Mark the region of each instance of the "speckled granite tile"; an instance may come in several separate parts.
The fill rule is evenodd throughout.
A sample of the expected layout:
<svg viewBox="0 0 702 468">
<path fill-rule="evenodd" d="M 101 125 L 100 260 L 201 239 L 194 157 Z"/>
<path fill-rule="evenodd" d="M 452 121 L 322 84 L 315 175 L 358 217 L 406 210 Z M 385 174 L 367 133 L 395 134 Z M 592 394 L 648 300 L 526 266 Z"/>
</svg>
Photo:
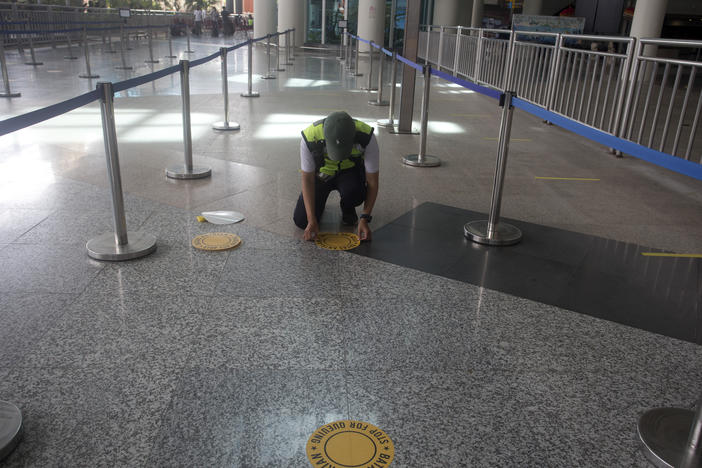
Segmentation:
<svg viewBox="0 0 702 468">
<path fill-rule="evenodd" d="M 339 253 L 320 249 L 310 249 L 307 245 L 285 251 L 242 248 L 234 251 L 228 260 L 216 291 L 219 295 L 234 295 L 254 297 L 335 297 L 339 294 L 338 271 L 338 263 Z"/>
<path fill-rule="evenodd" d="M 475 320 L 470 326 L 476 354 L 482 364 L 493 368 L 517 370 L 543 370 L 562 371 L 574 368 L 590 371 L 619 369 L 623 372 L 645 373 L 652 367 L 666 368 L 673 364 L 682 366 L 690 373 L 701 366 L 689 363 L 702 362 L 702 346 L 536 302 L 486 289 L 481 293 Z"/>
<path fill-rule="evenodd" d="M 409 467 L 424 466 L 646 466 L 636 434 L 636 423 L 639 411 L 656 401 L 657 382 L 634 376 L 620 376 L 609 372 L 598 375 L 577 372 L 565 374 L 551 373 L 519 373 L 484 370 L 474 373 L 397 371 L 351 372 L 346 375 L 349 384 L 350 417 L 371 422 L 387 432 L 395 444 L 396 456 L 393 466 Z"/>
<path fill-rule="evenodd" d="M 470 284 L 445 278 L 424 272 L 347 252 L 341 252 L 339 259 L 339 275 L 341 284 L 346 285 L 342 290 L 342 295 L 355 297 L 359 296 L 371 298 L 380 297 L 387 295 L 422 298 L 428 293 L 464 298 L 468 302 L 474 302 L 478 287 Z"/>
<path fill-rule="evenodd" d="M 478 358 L 474 349 L 475 339 L 471 325 L 475 317 L 475 304 L 464 297 L 457 297 L 425 289 L 422 298 L 416 296 L 406 297 L 387 294 L 377 296 L 361 294 L 354 300 L 345 300 L 344 305 L 345 328 L 348 342 L 347 364 L 350 369 L 391 369 L 396 368 L 419 369 L 470 369 Z"/>
<path fill-rule="evenodd" d="M 3 267 L 0 277 L 0 291 L 7 292 L 35 292 L 80 293 L 105 265 L 88 258 L 84 246 L 68 245 L 33 245 L 13 244 L 0 251 L 0 263 Z"/>
<path fill-rule="evenodd" d="M 83 245 L 92 238 L 107 233 L 114 232 L 114 223 L 112 211 L 104 210 L 100 211 L 90 210 L 56 210 L 43 221 L 15 240 L 16 243 L 37 244 L 74 244 Z M 138 226 L 149 216 L 150 211 L 142 209 L 134 209 L 127 212 L 125 217 L 128 229 L 133 231 Z"/>
<path fill-rule="evenodd" d="M 342 369 L 344 365 L 344 336 L 341 304 L 338 300 L 324 299 L 269 298 L 263 299 L 238 297 L 218 296 L 213 299 L 193 346 L 197 351 L 190 359 L 191 365 L 206 368 L 253 369 Z"/>
<path fill-rule="evenodd" d="M 34 349 L 43 335 L 54 326 L 57 321 L 64 313 L 66 307 L 76 299 L 77 295 L 66 294 L 0 293 L 0 335 L 0 342 L 2 346 L 0 353 L 0 367 L 12 367 L 18 364 L 21 358 Z"/>
<path fill-rule="evenodd" d="M 158 432 L 162 414 L 167 406 L 176 383 L 178 373 L 172 368 L 134 361 L 127 366 L 104 365 L 79 369 L 62 368 L 50 369 L 16 369 L 0 382 L 0 395 L 18 405 L 23 412 L 25 427 L 24 439 L 3 465 L 9 467 L 32 466 L 144 466 Z"/>
<path fill-rule="evenodd" d="M 47 210 L 8 209 L 6 210 L 0 210 L 0 243 L 9 243 L 14 241 L 46 218 L 51 212 Z"/>
<path fill-rule="evenodd" d="M 208 300 L 207 296 L 126 292 L 121 294 L 107 291 L 84 294 L 17 365 L 24 367 L 80 367 L 112 364 L 127 365 L 132 362 L 141 361 L 163 365 L 182 365 L 190 354 L 196 351 L 193 343 L 201 322 L 205 319 Z"/>
<path fill-rule="evenodd" d="M 161 294 L 187 294 L 208 295 L 212 294 L 219 278 L 230 251 L 211 252 L 198 250 L 191 247 L 180 247 L 157 241 L 157 250 L 149 256 L 134 260 L 116 263 L 108 263 L 89 288 L 90 291 L 100 290 L 123 291 L 155 291 Z"/>
<path fill-rule="evenodd" d="M 238 371 L 193 369 L 183 375 L 168 411 L 163 415 L 163 425 L 147 465 L 160 467 L 181 466 L 221 466 L 298 467 L 308 466 L 305 451 L 305 443 L 314 430 L 325 423 L 347 418 L 347 402 L 343 376 L 340 372 L 296 370 L 292 371 Z"/>
</svg>

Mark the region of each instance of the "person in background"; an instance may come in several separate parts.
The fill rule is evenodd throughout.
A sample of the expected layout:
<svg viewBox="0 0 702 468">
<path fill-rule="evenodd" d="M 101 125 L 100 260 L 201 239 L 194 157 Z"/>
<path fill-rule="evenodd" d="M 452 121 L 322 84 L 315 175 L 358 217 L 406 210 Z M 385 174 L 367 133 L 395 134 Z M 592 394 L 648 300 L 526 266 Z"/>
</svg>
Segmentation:
<svg viewBox="0 0 702 468">
<path fill-rule="evenodd" d="M 349 226 L 358 225 L 358 235 L 361 241 L 371 240 L 371 231 L 369 225 L 372 219 L 371 213 L 378 195 L 379 167 L 379 147 L 372 127 L 351 117 L 348 113 L 341 111 L 333 113 L 303 130 L 300 151 L 302 179 L 302 191 L 295 208 L 293 218 L 295 224 L 304 231 L 304 240 L 314 240 L 319 232 L 319 222 L 331 191 L 338 190 L 341 198 L 342 224 Z M 359 223 L 355 207 L 364 204 Z"/>
<path fill-rule="evenodd" d="M 218 11 L 217 11 L 216 7 L 213 6 L 210 11 L 209 13 L 209 17 L 212 23 L 212 37 L 218 37 L 219 35 L 219 23 L 220 19 Z"/>
<path fill-rule="evenodd" d="M 200 36 L 202 32 L 202 28 L 204 17 L 204 13 L 198 4 L 194 13 L 194 22 L 193 35 Z"/>
</svg>

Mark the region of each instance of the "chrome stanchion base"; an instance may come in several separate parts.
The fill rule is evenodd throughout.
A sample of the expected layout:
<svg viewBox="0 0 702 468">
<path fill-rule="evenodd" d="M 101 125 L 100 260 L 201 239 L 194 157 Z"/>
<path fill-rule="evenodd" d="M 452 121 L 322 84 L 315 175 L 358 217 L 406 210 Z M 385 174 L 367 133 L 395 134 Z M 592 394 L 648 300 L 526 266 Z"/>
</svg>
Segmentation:
<svg viewBox="0 0 702 468">
<path fill-rule="evenodd" d="M 241 97 L 254 98 L 260 97 L 260 94 L 257 92 L 252 92 L 250 93 L 241 93 Z"/>
<path fill-rule="evenodd" d="M 21 93 L 0 93 L 0 97 L 5 97 L 9 98 L 16 97 L 21 97 Z"/>
<path fill-rule="evenodd" d="M 516 226 L 501 222 L 497 223 L 495 232 L 492 237 L 488 237 L 487 231 L 488 225 L 488 220 L 482 220 L 480 221 L 473 221 L 464 225 L 464 236 L 474 242 L 481 244 L 497 246 L 504 246 L 516 244 L 522 240 L 522 233 Z"/>
<path fill-rule="evenodd" d="M 167 55 L 169 56 L 165 56 L 165 58 L 177 58 L 177 56 L 175 55 Z"/>
<path fill-rule="evenodd" d="M 384 128 L 393 128 L 397 125 L 396 124 L 395 120 L 385 119 L 381 119 L 376 122 L 376 126 Z"/>
<path fill-rule="evenodd" d="M 261 79 L 268 80 L 276 79 L 277 77 L 274 75 L 270 74 L 266 74 L 266 75 L 261 76 Z"/>
<path fill-rule="evenodd" d="M 283 72 L 287 70 L 284 68 L 277 68 L 275 69 L 274 70 L 274 71 L 281 72 Z"/>
<path fill-rule="evenodd" d="M 133 70 L 133 67 L 129 66 L 125 67 L 115 67 L 115 69 L 122 70 Z"/>
<path fill-rule="evenodd" d="M 362 87 L 361 90 L 368 92 L 377 92 L 378 90 L 378 88 L 376 87 L 366 88 L 368 87 Z"/>
<path fill-rule="evenodd" d="M 643 445 L 644 454 L 655 466 L 660 467 L 670 468 L 679 466 L 686 449 L 690 431 L 694 421 L 695 413 L 691 410 L 680 408 L 657 408 L 648 411 L 641 416 L 638 423 L 638 433 Z"/>
<path fill-rule="evenodd" d="M 8 402 L 0 401 L 0 461 L 7 457 L 14 449 L 22 438 L 23 430 L 23 423 L 21 411 L 14 405 Z"/>
<path fill-rule="evenodd" d="M 363 76 L 363 73 L 352 73 L 352 76 L 356 77 L 360 77 Z"/>
<path fill-rule="evenodd" d="M 26 65 L 35 66 L 43 65 L 43 62 L 25 62 Z"/>
<path fill-rule="evenodd" d="M 442 163 L 438 157 L 430 155 L 425 155 L 420 159 L 418 154 L 411 154 L 402 158 L 402 162 L 406 165 L 417 167 L 435 167 L 440 165 Z"/>
<path fill-rule="evenodd" d="M 79 58 L 75 56 L 64 56 L 63 58 L 67 60 L 76 60 Z"/>
<path fill-rule="evenodd" d="M 196 179 L 203 178 L 211 176 L 211 168 L 202 166 L 193 166 L 189 171 L 183 163 L 179 165 L 173 166 L 166 169 L 166 177 L 174 179 Z"/>
<path fill-rule="evenodd" d="M 80 73 L 79 78 L 86 78 L 88 79 L 97 78 L 101 77 L 98 75 L 89 74 L 91 75 L 84 74 L 81 74 Z"/>
<path fill-rule="evenodd" d="M 240 130 L 240 124 L 236 122 L 227 122 L 221 121 L 213 124 L 212 127 L 214 130 L 229 131 Z"/>
<path fill-rule="evenodd" d="M 191 50 L 186 50 L 182 52 L 186 53 L 195 53 L 195 51 Z"/>
<path fill-rule="evenodd" d="M 389 106 L 389 101 L 382 100 L 382 101 L 373 100 L 369 100 L 368 103 L 369 105 L 378 106 Z"/>
<path fill-rule="evenodd" d="M 152 63 L 150 64 L 160 63 L 160 61 L 158 60 L 145 60 L 144 63 Z"/>
<path fill-rule="evenodd" d="M 124 245 L 118 245 L 116 241 L 114 233 L 106 233 L 89 240 L 86 245 L 87 252 L 90 257 L 97 260 L 112 261 L 124 261 L 139 258 L 153 253 L 156 249 L 156 238 L 152 235 L 138 231 L 126 232 L 129 242 Z"/>
</svg>

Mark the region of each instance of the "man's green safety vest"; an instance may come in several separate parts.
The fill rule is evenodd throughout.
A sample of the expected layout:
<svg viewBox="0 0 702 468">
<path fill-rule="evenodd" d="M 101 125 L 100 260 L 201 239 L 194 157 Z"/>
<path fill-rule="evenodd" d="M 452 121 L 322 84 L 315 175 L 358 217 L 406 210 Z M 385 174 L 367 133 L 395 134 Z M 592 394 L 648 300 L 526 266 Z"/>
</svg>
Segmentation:
<svg viewBox="0 0 702 468">
<path fill-rule="evenodd" d="M 358 120 L 354 119 L 356 130 L 351 155 L 349 158 L 339 161 L 332 160 L 327 157 L 326 146 L 324 135 L 324 118 L 314 123 L 302 131 L 302 136 L 308 148 L 313 155 L 315 160 L 316 172 L 320 172 L 329 176 L 334 176 L 340 171 L 351 169 L 362 162 L 366 146 L 370 143 L 374 128 Z"/>
</svg>

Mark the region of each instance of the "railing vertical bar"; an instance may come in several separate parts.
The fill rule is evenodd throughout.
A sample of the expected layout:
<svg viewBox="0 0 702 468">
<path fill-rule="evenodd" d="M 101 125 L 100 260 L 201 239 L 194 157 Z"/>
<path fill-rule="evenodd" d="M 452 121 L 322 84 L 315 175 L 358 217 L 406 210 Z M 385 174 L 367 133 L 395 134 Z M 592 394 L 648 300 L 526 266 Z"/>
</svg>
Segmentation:
<svg viewBox="0 0 702 468">
<path fill-rule="evenodd" d="M 670 70 L 670 63 L 666 63 L 663 76 L 659 90 L 659 94 L 656 105 L 651 124 L 651 128 L 650 132 L 647 146 L 651 147 L 655 138 L 656 126 L 658 119 L 666 84 Z"/>
<path fill-rule="evenodd" d="M 608 101 L 609 97 L 612 78 L 615 66 L 614 61 L 611 57 L 606 57 L 604 66 L 607 67 L 607 64 L 609 64 L 609 71 L 607 80 L 605 86 L 605 93 L 603 101 L 603 111 L 600 119 L 599 128 L 603 128 L 604 124 L 604 120 L 606 115 L 606 110 L 608 107 Z"/>
<path fill-rule="evenodd" d="M 679 86 L 683 69 L 682 65 L 678 65 L 677 69 L 676 76 L 671 94 L 670 101 L 663 130 L 659 147 L 659 151 L 663 152 L 667 137 L 668 131 L 671 119 L 676 96 Z M 680 120 L 682 121 L 682 117 Z"/>
<path fill-rule="evenodd" d="M 580 99 L 580 101 L 577 118 L 578 121 L 582 121 L 582 115 L 583 109 L 585 102 L 585 96 L 587 89 L 588 79 L 590 75 L 590 72 L 592 60 L 592 56 L 588 54 L 586 67 Z M 589 107 L 589 100 L 588 105 Z"/>
<path fill-rule="evenodd" d="M 649 84 L 644 107 L 643 111 L 636 143 L 640 143 L 643 136 L 644 127 L 646 122 L 646 118 L 648 110 L 653 89 L 653 86 L 657 72 L 658 67 L 658 63 L 654 62 L 649 80 Z"/>
<path fill-rule="evenodd" d="M 689 159 L 698 126 L 700 115 L 702 108 L 702 92 L 701 92 L 698 99 L 698 103 L 696 109 L 695 114 L 691 128 L 690 136 L 688 142 L 684 158 L 689 161 Z M 702 158 L 699 162 L 702 164 Z"/>
<path fill-rule="evenodd" d="M 695 79 L 696 77 L 697 67 L 693 66 L 691 69 L 690 77 L 689 77 L 686 91 L 682 107 L 674 140 L 673 148 L 671 154 L 675 155 L 677 151 L 687 108 L 692 88 L 693 88 Z"/>
</svg>

